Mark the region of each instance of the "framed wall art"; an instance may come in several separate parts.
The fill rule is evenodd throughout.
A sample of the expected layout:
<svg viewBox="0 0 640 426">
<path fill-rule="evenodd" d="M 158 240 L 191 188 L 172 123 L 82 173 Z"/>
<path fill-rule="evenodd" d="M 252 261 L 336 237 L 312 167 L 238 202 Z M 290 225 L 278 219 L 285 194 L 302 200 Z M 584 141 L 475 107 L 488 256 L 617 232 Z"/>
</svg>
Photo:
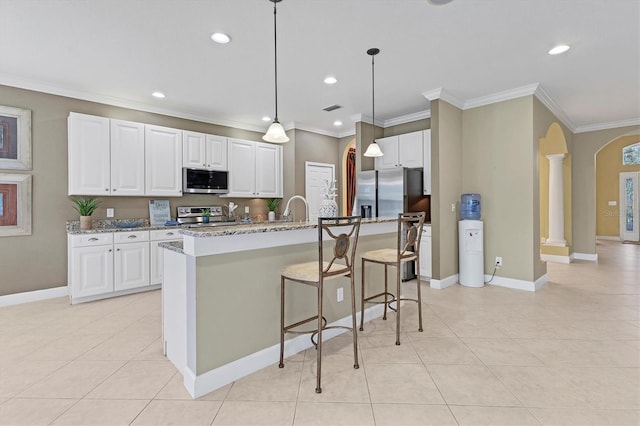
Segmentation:
<svg viewBox="0 0 640 426">
<path fill-rule="evenodd" d="M 10 174 L 0 173 L 0 237 L 11 236 L 18 236 L 31 235 L 31 204 L 32 182 L 32 176 L 28 174 Z"/>
<path fill-rule="evenodd" d="M 30 170 L 32 166 L 31 155 L 31 110 L 0 105 L 0 169 Z"/>
</svg>

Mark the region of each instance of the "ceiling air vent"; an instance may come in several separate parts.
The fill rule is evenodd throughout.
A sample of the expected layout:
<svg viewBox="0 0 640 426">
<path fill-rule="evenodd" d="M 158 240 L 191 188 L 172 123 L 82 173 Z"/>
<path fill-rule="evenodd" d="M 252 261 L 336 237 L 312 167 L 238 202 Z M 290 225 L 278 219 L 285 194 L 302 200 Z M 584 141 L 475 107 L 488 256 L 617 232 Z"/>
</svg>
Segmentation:
<svg viewBox="0 0 640 426">
<path fill-rule="evenodd" d="M 328 106 L 322 109 L 325 111 L 328 112 L 336 110 L 342 108 L 342 106 L 335 104 Z"/>
</svg>

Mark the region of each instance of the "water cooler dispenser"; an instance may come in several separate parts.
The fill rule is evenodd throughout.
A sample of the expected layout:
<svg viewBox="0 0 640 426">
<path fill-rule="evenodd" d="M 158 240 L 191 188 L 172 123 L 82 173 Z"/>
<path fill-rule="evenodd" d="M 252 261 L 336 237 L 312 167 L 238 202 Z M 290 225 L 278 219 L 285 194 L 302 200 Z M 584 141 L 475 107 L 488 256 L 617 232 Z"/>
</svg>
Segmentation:
<svg viewBox="0 0 640 426">
<path fill-rule="evenodd" d="M 481 215 L 479 194 L 463 194 L 461 200 L 459 228 L 459 283 L 464 286 L 471 287 L 482 287 L 484 284 L 484 266 L 483 243 L 483 223 L 480 219 Z"/>
</svg>

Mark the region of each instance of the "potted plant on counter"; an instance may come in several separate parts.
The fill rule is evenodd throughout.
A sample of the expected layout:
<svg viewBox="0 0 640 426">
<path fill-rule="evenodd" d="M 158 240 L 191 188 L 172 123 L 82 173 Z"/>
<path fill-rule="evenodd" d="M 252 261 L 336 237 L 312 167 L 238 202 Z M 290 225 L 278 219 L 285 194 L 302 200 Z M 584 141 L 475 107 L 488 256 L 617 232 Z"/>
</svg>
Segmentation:
<svg viewBox="0 0 640 426">
<path fill-rule="evenodd" d="M 281 201 L 281 199 L 277 198 L 273 198 L 271 199 L 267 199 L 265 200 L 269 211 L 268 216 L 268 220 L 271 221 L 275 221 L 275 211 Z"/>
<path fill-rule="evenodd" d="M 84 230 L 92 228 L 92 221 L 91 216 L 95 211 L 99 204 L 96 198 L 76 198 L 72 199 L 74 207 L 80 215 L 80 228 Z"/>
<path fill-rule="evenodd" d="M 208 223 L 210 222 L 211 210 L 208 208 L 206 208 L 202 210 L 202 218 L 203 223 Z"/>
</svg>

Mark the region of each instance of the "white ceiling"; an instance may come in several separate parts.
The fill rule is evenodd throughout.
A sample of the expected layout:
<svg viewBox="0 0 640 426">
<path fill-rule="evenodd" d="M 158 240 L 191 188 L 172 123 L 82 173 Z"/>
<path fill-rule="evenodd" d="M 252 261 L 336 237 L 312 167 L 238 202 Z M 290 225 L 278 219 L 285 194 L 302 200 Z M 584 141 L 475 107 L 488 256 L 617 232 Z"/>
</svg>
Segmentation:
<svg viewBox="0 0 640 426">
<path fill-rule="evenodd" d="M 278 6 L 279 119 L 284 125 L 337 136 L 353 133 L 355 116 L 371 117 L 371 59 L 365 51 L 372 46 L 382 50 L 376 57 L 376 122 L 394 123 L 410 117 L 425 116 L 430 104 L 423 94 L 442 88 L 463 107 L 480 104 L 502 92 L 510 92 L 537 84 L 556 114 L 575 132 L 640 123 L 640 0 L 455 0 L 445 5 L 434 5 L 430 0 L 283 0 Z M 0 0 L 0 84 L 15 86 L 259 131 L 269 126 L 260 119 L 273 113 L 273 4 L 267 0 Z M 233 42 L 224 46 L 213 43 L 209 37 L 214 30 L 230 33 Z M 547 51 L 559 42 L 571 45 L 571 50 L 560 56 L 548 56 Z M 322 80 L 329 74 L 338 77 L 338 84 L 327 87 Z M 344 108 L 326 113 L 321 109 L 335 103 Z M 149 95 L 157 90 L 167 94 L 161 101 Z M 345 123 L 339 128 L 332 125 L 334 119 Z"/>
</svg>

